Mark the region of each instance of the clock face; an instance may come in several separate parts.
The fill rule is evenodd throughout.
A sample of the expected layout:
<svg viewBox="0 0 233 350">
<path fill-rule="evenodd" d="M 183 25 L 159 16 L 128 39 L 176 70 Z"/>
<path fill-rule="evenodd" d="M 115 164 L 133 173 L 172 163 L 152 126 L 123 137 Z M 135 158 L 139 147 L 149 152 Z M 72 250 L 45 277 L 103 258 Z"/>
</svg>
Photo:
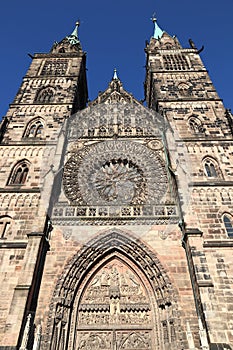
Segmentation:
<svg viewBox="0 0 233 350">
<path fill-rule="evenodd" d="M 64 170 L 63 185 L 66 196 L 73 203 L 79 205 L 105 205 L 109 206 L 128 205 L 157 204 L 163 201 L 163 198 L 167 191 L 168 185 L 167 173 L 164 164 L 157 151 L 150 149 L 145 145 L 131 141 L 125 140 L 112 140 L 97 143 L 76 151 L 67 162 Z"/>
</svg>

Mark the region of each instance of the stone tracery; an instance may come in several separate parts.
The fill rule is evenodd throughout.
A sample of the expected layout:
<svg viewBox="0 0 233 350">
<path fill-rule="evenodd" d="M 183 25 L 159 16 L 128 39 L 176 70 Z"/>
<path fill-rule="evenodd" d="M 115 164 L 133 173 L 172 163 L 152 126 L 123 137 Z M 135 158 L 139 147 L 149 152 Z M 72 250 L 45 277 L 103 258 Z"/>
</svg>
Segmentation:
<svg viewBox="0 0 233 350">
<path fill-rule="evenodd" d="M 167 176 L 164 163 L 157 152 L 157 154 L 143 145 L 128 141 L 107 141 L 95 144 L 89 148 L 85 148 L 79 152 L 72 155 L 65 167 L 63 184 L 66 195 L 71 201 L 80 204 L 96 205 L 117 204 L 144 204 L 159 203 L 167 189 Z"/>
</svg>

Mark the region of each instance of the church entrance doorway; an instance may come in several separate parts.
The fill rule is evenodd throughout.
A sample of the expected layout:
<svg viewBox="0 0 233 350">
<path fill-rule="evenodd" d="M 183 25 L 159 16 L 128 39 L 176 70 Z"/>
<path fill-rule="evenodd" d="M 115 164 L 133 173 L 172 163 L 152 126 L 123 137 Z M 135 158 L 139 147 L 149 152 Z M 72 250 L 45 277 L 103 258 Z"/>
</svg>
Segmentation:
<svg viewBox="0 0 233 350">
<path fill-rule="evenodd" d="M 114 257 L 107 261 L 96 271 L 90 276 L 83 290 L 77 309 L 75 346 L 74 348 L 78 350 L 118 350 L 122 349 L 127 350 L 133 350 L 155 349 L 154 342 L 154 334 L 152 328 L 153 319 L 154 317 L 151 297 L 149 292 L 150 286 L 146 282 L 141 273 L 136 267 L 129 264 L 118 257 Z"/>
</svg>

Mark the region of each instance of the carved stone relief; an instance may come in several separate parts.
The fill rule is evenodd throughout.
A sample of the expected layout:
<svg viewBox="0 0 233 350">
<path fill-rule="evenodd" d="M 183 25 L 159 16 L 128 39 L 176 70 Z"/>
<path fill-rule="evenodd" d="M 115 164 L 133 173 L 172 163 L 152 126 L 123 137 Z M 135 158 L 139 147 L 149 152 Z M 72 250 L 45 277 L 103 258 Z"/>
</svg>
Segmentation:
<svg viewBox="0 0 233 350">
<path fill-rule="evenodd" d="M 77 331 L 77 337 L 78 349 L 138 349 L 151 349 L 152 340 L 151 311 L 150 301 L 145 287 L 140 279 L 133 270 L 118 259 L 114 259 L 106 264 L 92 277 L 87 286 L 79 305 Z M 126 329 L 123 331 L 117 331 L 118 327 Z M 97 326 L 101 331 L 93 332 Z M 140 330 L 134 330 L 135 327 L 140 327 Z M 145 326 L 151 329 L 145 331 Z M 85 332 L 82 331 L 85 327 Z"/>
<path fill-rule="evenodd" d="M 53 210 L 53 220 L 59 225 L 64 225 L 59 217 L 63 217 L 67 225 L 80 225 L 81 220 L 85 219 L 85 224 L 92 224 L 93 219 L 106 224 L 107 220 L 117 218 L 117 224 L 124 224 L 124 220 L 133 219 L 151 220 L 153 224 L 156 217 L 157 223 L 161 223 L 177 222 L 177 213 L 176 204 L 171 192 L 171 186 L 168 185 L 168 176 L 164 161 L 161 157 L 160 150 L 162 146 L 159 140 L 150 141 L 149 145 L 127 140 L 108 140 L 95 143 L 87 146 L 83 145 L 74 150 L 64 167 L 63 184 L 64 192 L 70 203 L 57 203 Z"/>
<path fill-rule="evenodd" d="M 161 115 L 154 111 L 146 109 L 145 107 L 136 101 L 132 102 L 122 102 L 120 98 L 120 101 L 115 100 L 110 104 L 101 103 L 97 105 L 89 107 L 84 110 L 79 112 L 69 120 L 68 141 L 73 141 L 79 139 L 101 138 L 100 139 L 113 137 L 117 136 L 123 138 L 134 137 L 132 138 L 153 137 L 161 137 L 161 131 L 164 131 L 166 124 Z M 116 93 L 116 97 L 120 94 Z"/>
<path fill-rule="evenodd" d="M 130 268 L 126 266 L 120 261 L 115 259 L 102 268 L 97 274 L 93 276 L 87 287 L 79 307 L 79 325 L 89 325 L 93 324 L 110 325 L 135 325 L 150 324 L 151 320 L 151 311 L 149 299 L 145 289 L 138 277 Z"/>
<path fill-rule="evenodd" d="M 111 203 L 112 205 L 133 204 L 159 203 L 167 189 L 167 183 L 168 181 L 164 163 L 158 154 L 149 149 L 144 145 L 130 141 L 121 141 L 107 141 L 95 144 L 91 147 L 87 147 L 72 155 L 65 165 L 63 183 L 66 196 L 73 202 L 83 205 L 105 205 Z"/>
<path fill-rule="evenodd" d="M 47 331 L 44 335 L 42 349 L 62 350 L 75 349 L 109 349 L 113 350 L 124 349 L 130 350 L 135 349 L 139 350 L 146 349 L 164 349 L 163 344 L 168 343 L 178 349 L 184 346 L 177 340 L 182 338 L 178 310 L 176 304 L 177 296 L 166 274 L 157 257 L 142 242 L 138 243 L 135 239 L 127 237 L 118 230 L 114 230 L 90 241 L 88 245 L 76 254 L 67 265 L 55 289 L 49 315 Z M 62 341 L 64 346 L 59 345 Z"/>
</svg>

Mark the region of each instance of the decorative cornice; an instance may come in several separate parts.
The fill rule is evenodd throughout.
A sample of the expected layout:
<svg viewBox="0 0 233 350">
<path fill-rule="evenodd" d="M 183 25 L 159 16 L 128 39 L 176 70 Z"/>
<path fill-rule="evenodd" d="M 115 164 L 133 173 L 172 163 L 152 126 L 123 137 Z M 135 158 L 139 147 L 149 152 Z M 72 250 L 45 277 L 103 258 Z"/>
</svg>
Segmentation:
<svg viewBox="0 0 233 350">
<path fill-rule="evenodd" d="M 15 290 L 29 290 L 30 289 L 30 285 L 17 285 L 15 288 Z"/>
<path fill-rule="evenodd" d="M 28 233 L 27 236 L 29 238 L 36 237 L 40 237 L 44 236 L 44 233 L 42 232 L 30 232 L 32 233 Z"/>
<path fill-rule="evenodd" d="M 185 230 L 185 234 L 189 236 L 197 236 L 201 237 L 203 234 L 203 232 L 197 228 L 186 228 Z"/>
<path fill-rule="evenodd" d="M 212 180 L 207 180 L 209 181 L 192 182 L 187 185 L 190 187 L 220 187 L 224 186 L 225 187 L 232 187 L 233 185 L 233 181 L 229 181 L 219 180 L 220 181 Z"/>
<path fill-rule="evenodd" d="M 233 140 L 232 138 L 228 139 L 225 137 L 226 138 L 221 138 L 217 137 L 215 138 L 212 136 L 205 136 L 205 138 L 202 137 L 204 136 L 199 136 L 201 137 L 194 137 L 186 138 L 182 138 L 182 141 L 187 142 L 203 142 L 207 143 L 211 142 L 211 145 L 214 145 L 214 142 L 220 142 L 227 143 L 232 142 L 232 146 L 233 144 Z"/>
<path fill-rule="evenodd" d="M 198 281 L 197 283 L 199 287 L 214 287 L 214 285 L 212 281 Z"/>
<path fill-rule="evenodd" d="M 19 146 L 24 146 L 22 147 L 28 146 L 32 147 L 33 146 L 37 147 L 38 146 L 53 146 L 57 144 L 57 142 L 55 141 L 36 140 L 34 139 L 28 138 L 30 139 L 23 139 L 20 141 L 9 141 L 6 143 L 4 143 L 0 144 L 0 147 L 7 147 L 12 146 L 10 147 Z"/>
<path fill-rule="evenodd" d="M 188 102 L 186 103 L 194 102 L 203 101 L 201 102 L 207 101 L 205 102 L 213 101 L 217 101 L 222 102 L 223 100 L 219 98 L 209 98 L 203 97 L 205 98 L 196 97 L 192 97 L 194 98 L 186 99 L 187 98 L 183 99 L 182 98 L 182 102 Z M 157 102 L 170 103 L 172 102 L 177 103 L 177 99 L 169 98 L 171 99 L 163 98 L 159 98 L 158 97 Z M 174 72 L 176 73 L 191 72 L 186 70 L 187 71 L 162 71 L 152 72 L 154 73 L 158 73 L 160 72 L 162 74 L 166 73 L 170 73 L 174 74 Z M 178 100 L 181 101 L 181 99 Z M 197 72 L 196 70 L 195 72 Z"/>
<path fill-rule="evenodd" d="M 11 185 L 9 187 L 7 186 L 4 188 L 0 188 L 0 193 L 40 193 L 41 189 L 39 188 L 21 188 L 23 187 L 19 185 L 15 185 L 16 186 L 14 187 L 13 187 L 14 185 Z"/>
<path fill-rule="evenodd" d="M 49 58 L 60 58 L 75 57 L 79 57 L 86 56 L 86 52 L 80 51 L 75 51 L 75 52 L 57 53 L 35 53 L 34 55 L 34 59 Z"/>
<path fill-rule="evenodd" d="M 233 239 L 226 239 L 224 240 L 208 240 L 204 241 L 203 246 L 205 248 L 221 248 L 226 247 L 224 248 L 229 248 L 233 247 Z"/>
<path fill-rule="evenodd" d="M 0 249 L 26 249 L 28 242 L 26 241 L 0 241 Z"/>
</svg>

